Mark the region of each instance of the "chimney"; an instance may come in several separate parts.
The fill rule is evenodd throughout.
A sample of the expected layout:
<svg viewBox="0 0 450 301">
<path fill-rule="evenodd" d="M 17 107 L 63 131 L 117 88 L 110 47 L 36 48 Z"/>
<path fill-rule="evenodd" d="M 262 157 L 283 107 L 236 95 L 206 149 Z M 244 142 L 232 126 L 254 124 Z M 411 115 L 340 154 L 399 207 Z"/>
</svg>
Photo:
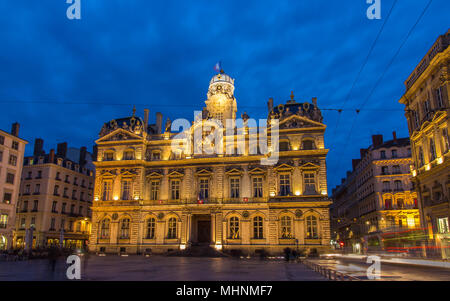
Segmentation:
<svg viewBox="0 0 450 301">
<path fill-rule="evenodd" d="M 273 98 L 269 98 L 267 105 L 268 105 L 268 111 L 271 112 L 273 108 Z"/>
<path fill-rule="evenodd" d="M 93 161 L 97 161 L 98 151 L 98 146 L 96 145 L 93 146 L 92 159 Z"/>
<path fill-rule="evenodd" d="M 20 124 L 17 122 L 16 122 L 12 124 L 11 134 L 17 137 L 19 136 L 19 134 Z"/>
<path fill-rule="evenodd" d="M 162 128 L 162 121 L 163 117 L 162 113 L 158 112 L 156 114 L 156 120 L 157 134 L 161 134 Z"/>
<path fill-rule="evenodd" d="M 373 147 L 377 147 L 383 144 L 383 135 L 372 135 L 372 143 Z"/>
<path fill-rule="evenodd" d="M 44 140 L 40 138 L 36 138 L 35 141 L 34 146 L 34 150 L 33 154 L 36 158 L 36 156 L 41 156 L 43 152 L 43 150 Z"/>
<path fill-rule="evenodd" d="M 149 120 L 149 109 L 144 109 L 144 130 L 146 131 L 148 126 Z"/>
<path fill-rule="evenodd" d="M 345 181 L 345 178 L 341 178 L 341 183 L 342 185 Z"/>
<path fill-rule="evenodd" d="M 83 147 L 80 148 L 79 163 L 79 164 L 82 168 L 86 163 L 86 160 L 87 148 L 83 146 Z"/>
<path fill-rule="evenodd" d="M 356 167 L 361 160 L 359 159 L 353 159 L 352 162 L 352 167 L 354 171 L 356 168 Z"/>
<path fill-rule="evenodd" d="M 49 163 L 55 163 L 55 150 L 53 149 L 51 149 L 49 155 Z"/>
<path fill-rule="evenodd" d="M 393 141 L 396 142 L 397 142 L 397 140 L 396 131 L 393 131 Z"/>
<path fill-rule="evenodd" d="M 57 156 L 59 156 L 65 158 L 66 158 L 67 152 L 67 142 L 65 142 L 57 144 Z"/>
<path fill-rule="evenodd" d="M 362 160 L 367 152 L 367 149 L 360 149 L 360 156 Z"/>
<path fill-rule="evenodd" d="M 317 97 L 313 97 L 312 100 L 312 102 L 316 108 L 317 106 Z"/>
</svg>

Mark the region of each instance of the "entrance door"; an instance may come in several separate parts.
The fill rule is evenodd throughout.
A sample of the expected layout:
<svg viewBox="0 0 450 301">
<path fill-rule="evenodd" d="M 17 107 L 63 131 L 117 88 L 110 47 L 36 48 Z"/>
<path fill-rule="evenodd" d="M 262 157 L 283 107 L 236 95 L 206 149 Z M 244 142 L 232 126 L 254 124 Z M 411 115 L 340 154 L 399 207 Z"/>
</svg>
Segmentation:
<svg viewBox="0 0 450 301">
<path fill-rule="evenodd" d="M 211 221 L 198 221 L 198 242 L 201 243 L 209 243 L 211 240 Z"/>
</svg>

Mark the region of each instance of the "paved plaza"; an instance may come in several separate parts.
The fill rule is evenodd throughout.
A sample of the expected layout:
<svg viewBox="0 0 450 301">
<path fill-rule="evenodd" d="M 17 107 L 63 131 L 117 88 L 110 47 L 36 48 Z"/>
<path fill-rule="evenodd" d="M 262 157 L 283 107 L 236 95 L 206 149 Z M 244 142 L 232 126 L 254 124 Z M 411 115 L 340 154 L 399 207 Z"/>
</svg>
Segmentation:
<svg viewBox="0 0 450 301">
<path fill-rule="evenodd" d="M 150 257 L 137 256 L 121 257 L 114 255 L 102 257 L 91 255 L 87 258 L 83 258 L 81 264 L 81 280 L 109 281 L 229 281 L 326 281 L 324 277 L 308 268 L 302 264 L 293 262 L 287 262 L 280 260 L 270 260 L 223 258 L 177 257 L 154 256 Z M 64 260 L 60 258 L 53 273 L 48 260 L 35 260 L 12 262 L 0 262 L 0 281 L 11 281 L 16 280 L 39 281 L 66 280 L 66 266 Z"/>
</svg>

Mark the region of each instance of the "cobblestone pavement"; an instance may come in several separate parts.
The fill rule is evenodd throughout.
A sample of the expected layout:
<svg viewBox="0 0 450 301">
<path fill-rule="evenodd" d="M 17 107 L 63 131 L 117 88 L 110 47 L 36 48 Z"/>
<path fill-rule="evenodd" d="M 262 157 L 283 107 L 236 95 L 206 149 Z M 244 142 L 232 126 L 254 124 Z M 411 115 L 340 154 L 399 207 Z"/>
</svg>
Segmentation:
<svg viewBox="0 0 450 301">
<path fill-rule="evenodd" d="M 81 274 L 82 280 L 110 281 L 150 281 L 154 280 L 165 281 L 276 281 L 326 281 L 324 277 L 308 268 L 302 264 L 293 262 L 288 263 L 281 260 L 239 259 L 229 258 L 168 257 L 160 256 L 145 257 L 139 256 L 120 257 L 116 255 L 101 257 L 94 255 L 82 258 L 81 265 Z M 0 281 L 16 280 L 39 281 L 66 280 L 66 268 L 65 261 L 61 258 L 56 265 L 55 272 L 52 271 L 48 260 L 34 260 L 14 262 L 0 262 Z"/>
</svg>

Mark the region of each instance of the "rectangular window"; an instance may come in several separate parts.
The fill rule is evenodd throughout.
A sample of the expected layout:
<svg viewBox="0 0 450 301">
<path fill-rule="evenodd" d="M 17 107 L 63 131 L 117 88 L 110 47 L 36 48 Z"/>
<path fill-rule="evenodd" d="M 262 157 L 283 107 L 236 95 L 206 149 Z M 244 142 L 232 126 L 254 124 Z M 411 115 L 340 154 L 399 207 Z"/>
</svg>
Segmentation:
<svg viewBox="0 0 450 301">
<path fill-rule="evenodd" d="M 316 192 L 315 185 L 315 174 L 313 173 L 305 173 L 304 175 L 304 179 L 305 193 L 308 194 L 314 193 Z"/>
<path fill-rule="evenodd" d="M 382 166 L 382 175 L 388 175 L 389 174 L 389 170 L 388 166 Z"/>
<path fill-rule="evenodd" d="M 4 161 L 3 160 L 3 152 L 4 151 L 0 150 L 0 162 Z"/>
<path fill-rule="evenodd" d="M 209 196 L 209 183 L 208 179 L 200 179 L 199 184 L 199 198 L 200 200 L 207 199 Z"/>
<path fill-rule="evenodd" d="M 397 150 L 392 150 L 391 154 L 392 152 L 392 158 L 397 158 L 398 154 L 397 156 Z"/>
<path fill-rule="evenodd" d="M 51 218 L 50 230 L 53 231 L 55 230 L 55 220 L 56 222 L 55 218 Z"/>
<path fill-rule="evenodd" d="M 386 152 L 384 151 L 380 151 L 380 159 L 386 159 Z"/>
<path fill-rule="evenodd" d="M 65 219 L 61 219 L 60 229 L 63 230 L 65 230 Z"/>
<path fill-rule="evenodd" d="M 4 214 L 0 215 L 0 229 L 4 228 L 3 229 L 7 227 L 8 221 L 8 216 L 7 214 Z"/>
<path fill-rule="evenodd" d="M 8 164 L 13 165 L 11 166 L 16 166 L 17 164 L 17 156 L 13 155 L 10 155 L 9 158 Z"/>
<path fill-rule="evenodd" d="M 61 213 L 64 214 L 66 213 L 66 205 L 68 204 L 64 203 L 62 204 Z"/>
<path fill-rule="evenodd" d="M 280 195 L 282 196 L 286 196 L 290 195 L 290 175 L 288 174 L 284 174 L 280 175 Z"/>
<path fill-rule="evenodd" d="M 231 178 L 230 181 L 230 197 L 233 198 L 239 198 L 240 194 L 240 179 L 238 178 Z"/>
<path fill-rule="evenodd" d="M 33 210 L 34 212 L 38 211 L 38 200 L 34 200 L 33 203 Z"/>
<path fill-rule="evenodd" d="M 0 136 L 0 145 L 4 145 L 5 137 L 1 135 Z"/>
<path fill-rule="evenodd" d="M 438 230 L 440 234 L 445 234 L 450 233 L 449 226 L 449 222 L 448 217 L 444 217 L 446 218 L 438 218 L 437 223 L 438 221 Z"/>
<path fill-rule="evenodd" d="M 57 190 L 59 190 L 59 186 L 57 185 L 55 185 L 54 188 L 54 195 L 57 196 L 59 195 L 59 191 Z"/>
<path fill-rule="evenodd" d="M 103 201 L 111 201 L 112 199 L 112 181 L 104 181 L 103 184 L 103 198 L 102 196 Z"/>
<path fill-rule="evenodd" d="M 263 196 L 263 178 L 261 177 L 254 177 L 253 180 L 253 197 L 258 198 L 264 197 Z"/>
<path fill-rule="evenodd" d="M 52 212 L 54 213 L 58 212 L 56 210 L 57 205 L 57 201 L 53 201 L 52 206 Z"/>
<path fill-rule="evenodd" d="M 436 89 L 436 103 L 438 108 L 442 108 L 444 107 L 443 102 L 443 97 L 442 88 L 444 87 L 438 87 L 440 88 Z"/>
<path fill-rule="evenodd" d="M 28 201 L 24 201 L 23 204 L 22 212 L 27 212 L 28 210 Z"/>
<path fill-rule="evenodd" d="M 40 192 L 40 184 L 36 184 L 34 193 L 37 194 L 41 193 Z"/>
<path fill-rule="evenodd" d="M 400 174 L 401 173 L 400 170 L 400 166 L 399 165 L 395 165 L 394 167 L 393 165 L 393 173 L 396 174 Z"/>
<path fill-rule="evenodd" d="M 10 204 L 11 204 L 12 198 L 12 194 L 10 193 L 6 193 L 5 191 L 3 198 L 3 203 Z"/>
<path fill-rule="evenodd" d="M 19 148 L 19 143 L 16 141 L 12 141 L 12 148 L 16 150 L 20 149 Z"/>
<path fill-rule="evenodd" d="M 30 228 L 31 228 L 35 229 L 36 227 L 36 219 L 37 218 L 33 217 L 32 216 L 30 224 Z"/>
<path fill-rule="evenodd" d="M 160 182 L 159 180 L 153 180 L 151 181 L 150 194 L 150 199 L 153 200 L 158 200 L 159 196 L 159 192 Z"/>
<path fill-rule="evenodd" d="M 10 184 L 14 184 L 14 180 L 15 176 L 13 173 L 7 173 L 6 182 L 6 183 Z"/>
<path fill-rule="evenodd" d="M 388 181 L 384 181 L 383 184 L 383 191 L 386 192 L 390 191 L 390 182 Z"/>
<path fill-rule="evenodd" d="M 171 199 L 176 200 L 180 199 L 180 180 L 172 180 L 171 183 Z"/>
<path fill-rule="evenodd" d="M 24 218 L 22 218 L 20 223 L 20 227 L 21 229 L 25 229 L 26 227 L 26 219 Z"/>
<path fill-rule="evenodd" d="M 127 179 L 126 180 L 122 180 L 122 200 L 131 200 L 131 180 Z"/>
</svg>

